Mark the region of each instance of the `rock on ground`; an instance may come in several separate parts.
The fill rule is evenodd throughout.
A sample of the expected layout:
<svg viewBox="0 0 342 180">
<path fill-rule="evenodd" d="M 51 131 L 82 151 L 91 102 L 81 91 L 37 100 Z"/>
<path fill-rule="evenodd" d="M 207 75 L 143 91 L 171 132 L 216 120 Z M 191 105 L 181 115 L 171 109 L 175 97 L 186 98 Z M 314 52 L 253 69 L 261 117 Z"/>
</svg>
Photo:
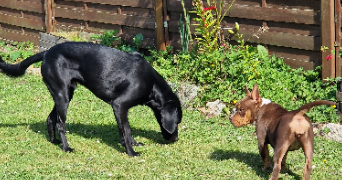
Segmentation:
<svg viewBox="0 0 342 180">
<path fill-rule="evenodd" d="M 340 143 L 342 143 L 342 125 L 339 124 L 329 123 L 324 124 L 320 123 L 313 123 L 313 128 L 315 136 L 322 136 L 323 138 L 339 142 Z"/>
</svg>

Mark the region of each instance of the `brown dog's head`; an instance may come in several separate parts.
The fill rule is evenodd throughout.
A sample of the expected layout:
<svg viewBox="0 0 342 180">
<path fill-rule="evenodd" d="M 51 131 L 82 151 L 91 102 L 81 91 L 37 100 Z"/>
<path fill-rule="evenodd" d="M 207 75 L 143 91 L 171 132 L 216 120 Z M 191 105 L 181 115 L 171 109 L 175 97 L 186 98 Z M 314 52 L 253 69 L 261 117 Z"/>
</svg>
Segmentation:
<svg viewBox="0 0 342 180">
<path fill-rule="evenodd" d="M 255 117 L 257 112 L 257 109 L 261 106 L 262 102 L 258 88 L 257 84 L 255 84 L 253 88 L 252 93 L 248 90 L 247 86 L 245 85 L 246 96 L 237 103 L 235 109 L 234 107 L 234 112 L 232 116 L 229 118 L 233 126 L 237 127 L 241 127 L 252 123 L 255 121 Z"/>
</svg>

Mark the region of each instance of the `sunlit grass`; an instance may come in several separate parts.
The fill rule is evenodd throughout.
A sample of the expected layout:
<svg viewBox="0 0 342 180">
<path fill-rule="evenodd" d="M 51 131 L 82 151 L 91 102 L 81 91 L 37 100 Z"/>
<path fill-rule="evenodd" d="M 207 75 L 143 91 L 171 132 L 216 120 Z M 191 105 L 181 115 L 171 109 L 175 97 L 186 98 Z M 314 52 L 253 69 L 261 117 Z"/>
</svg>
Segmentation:
<svg viewBox="0 0 342 180">
<path fill-rule="evenodd" d="M 12 179 L 268 179 L 271 172 L 262 172 L 262 162 L 257 150 L 257 140 L 253 134 L 256 129 L 252 126 L 237 129 L 233 127 L 226 118 L 215 118 L 207 119 L 196 111 L 184 111 L 184 117 L 180 126 L 179 141 L 173 144 L 165 144 L 161 136 L 159 127 L 150 109 L 140 106 L 133 108 L 129 111 L 129 117 L 134 136 L 137 141 L 146 144 L 142 147 L 134 147 L 135 151 L 142 153 L 140 157 L 130 157 L 125 154 L 125 150 L 119 143 L 119 135 L 111 106 L 98 99 L 89 91 L 80 85 L 69 107 L 67 123 L 67 137 L 71 147 L 75 149 L 75 153 L 66 153 L 61 150 L 61 146 L 49 143 L 46 126 L 46 119 L 53 106 L 53 101 L 48 91 L 40 77 L 28 75 L 14 79 L 0 74 L 0 180 L 5 178 Z M 315 152 L 313 162 L 315 168 L 312 173 L 311 179 L 339 179 L 342 174 L 342 144 L 319 138 L 315 138 Z M 303 173 L 304 159 L 304 153 L 300 150 L 289 153 L 287 161 L 289 170 L 281 174 L 282 179 L 300 179 Z"/>
</svg>

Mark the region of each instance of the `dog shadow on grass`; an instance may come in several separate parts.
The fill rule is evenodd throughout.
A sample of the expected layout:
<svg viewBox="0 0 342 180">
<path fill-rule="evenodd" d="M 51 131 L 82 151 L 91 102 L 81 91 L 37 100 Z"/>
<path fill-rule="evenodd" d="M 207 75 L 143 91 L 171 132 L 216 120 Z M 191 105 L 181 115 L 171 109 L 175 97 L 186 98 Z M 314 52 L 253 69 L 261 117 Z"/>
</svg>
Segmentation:
<svg viewBox="0 0 342 180">
<path fill-rule="evenodd" d="M 234 159 L 238 161 L 246 164 L 254 170 L 258 176 L 264 179 L 267 179 L 271 176 L 272 170 L 265 171 L 262 171 L 263 165 L 263 163 L 259 154 L 255 153 L 249 153 L 236 151 L 216 149 L 212 154 L 211 153 L 210 159 L 220 161 L 232 159 Z M 296 180 L 300 180 L 301 178 L 302 177 L 297 174 L 293 173 L 292 171 L 287 168 L 284 172 L 281 172 L 281 174 L 286 173 L 291 176 Z"/>
<path fill-rule="evenodd" d="M 83 137 L 89 139 L 93 138 L 97 139 L 120 152 L 125 152 L 125 148 L 120 144 L 120 138 L 118 128 L 116 124 L 108 125 L 99 125 L 83 124 L 79 124 L 67 123 L 66 128 L 68 133 L 66 133 L 67 139 L 69 134 L 75 134 Z M 161 144 L 168 144 L 167 140 L 164 140 L 160 132 L 155 131 L 151 130 L 146 130 L 138 128 L 131 127 L 132 133 L 134 138 L 140 136 L 138 137 L 143 137 L 148 139 L 156 143 Z M 29 124 L 31 130 L 35 132 L 39 132 L 39 134 L 44 134 L 48 142 L 49 136 L 47 131 L 47 127 L 45 122 L 40 122 L 33 124 Z M 70 144 L 70 147 L 73 148 L 72 144 Z M 58 146 L 62 147 L 60 143 Z M 56 134 L 57 138 L 59 136 Z M 69 138 L 68 140 L 70 140 L 70 136 Z"/>
</svg>

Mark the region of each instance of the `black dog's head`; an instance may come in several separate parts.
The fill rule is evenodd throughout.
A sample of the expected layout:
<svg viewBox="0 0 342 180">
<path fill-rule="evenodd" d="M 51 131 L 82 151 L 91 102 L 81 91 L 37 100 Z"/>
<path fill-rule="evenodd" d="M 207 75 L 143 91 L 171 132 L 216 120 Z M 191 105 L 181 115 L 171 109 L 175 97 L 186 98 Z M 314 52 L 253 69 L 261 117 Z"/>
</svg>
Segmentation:
<svg viewBox="0 0 342 180">
<path fill-rule="evenodd" d="M 161 132 L 164 139 L 171 142 L 174 142 L 178 140 L 178 125 L 181 121 L 182 117 L 182 110 L 179 101 L 168 101 L 163 107 L 160 112 L 160 114 L 159 119 L 157 115 L 157 118 L 161 128 Z"/>
</svg>

